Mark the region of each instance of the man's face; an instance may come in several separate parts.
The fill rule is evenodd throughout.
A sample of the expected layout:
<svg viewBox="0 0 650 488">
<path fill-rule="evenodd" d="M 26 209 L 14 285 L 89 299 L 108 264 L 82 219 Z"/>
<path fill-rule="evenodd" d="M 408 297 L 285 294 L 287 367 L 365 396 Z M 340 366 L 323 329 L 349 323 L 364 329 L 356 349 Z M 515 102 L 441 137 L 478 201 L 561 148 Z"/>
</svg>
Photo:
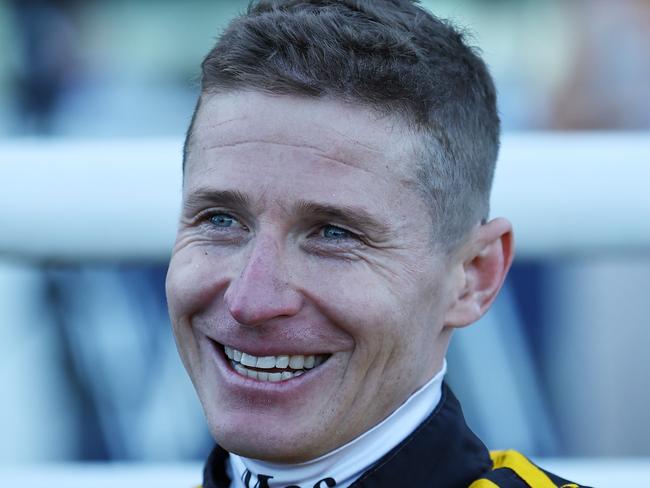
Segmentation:
<svg viewBox="0 0 650 488">
<path fill-rule="evenodd" d="M 432 219 L 413 179 L 412 137 L 393 118 L 380 118 L 365 108 L 328 100 L 266 95 L 251 92 L 207 97 L 196 120 L 193 141 L 185 172 L 181 221 L 167 279 L 169 309 L 180 354 L 198 392 L 214 437 L 224 449 L 251 457 L 275 461 L 296 462 L 311 459 L 344 444 L 384 419 L 440 369 L 449 337 L 444 317 L 454 301 L 453 282 L 458 263 L 431 245 Z"/>
</svg>

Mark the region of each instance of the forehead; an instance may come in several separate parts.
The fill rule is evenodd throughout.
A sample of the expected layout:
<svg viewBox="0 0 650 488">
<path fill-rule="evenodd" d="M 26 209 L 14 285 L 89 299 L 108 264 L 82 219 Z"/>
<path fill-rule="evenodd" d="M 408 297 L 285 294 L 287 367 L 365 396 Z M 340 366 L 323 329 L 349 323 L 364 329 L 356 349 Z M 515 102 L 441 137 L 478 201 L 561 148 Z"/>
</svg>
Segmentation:
<svg viewBox="0 0 650 488">
<path fill-rule="evenodd" d="M 237 150 L 245 148 L 252 150 L 254 146 L 282 146 L 311 153 L 365 171 L 369 171 L 378 176 L 403 182 L 407 186 L 414 183 L 413 159 L 415 138 L 400 121 L 388 116 L 381 117 L 370 109 L 336 100 L 262 94 L 258 92 L 238 92 L 204 97 L 195 121 L 188 156 L 186 172 L 202 171 L 202 166 L 211 160 L 211 153 L 232 149 Z"/>
</svg>

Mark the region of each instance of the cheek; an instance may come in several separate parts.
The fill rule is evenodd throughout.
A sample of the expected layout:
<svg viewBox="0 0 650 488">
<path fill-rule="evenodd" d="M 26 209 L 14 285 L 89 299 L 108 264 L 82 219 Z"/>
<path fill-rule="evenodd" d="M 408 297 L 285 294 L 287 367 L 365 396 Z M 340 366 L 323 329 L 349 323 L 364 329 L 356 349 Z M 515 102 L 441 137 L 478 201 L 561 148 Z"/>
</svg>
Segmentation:
<svg viewBox="0 0 650 488">
<path fill-rule="evenodd" d="M 208 252 L 199 248 L 180 250 L 174 253 L 171 259 L 166 280 L 166 292 L 169 311 L 173 323 L 182 318 L 187 318 L 207 306 L 227 283 L 227 273 L 222 263 L 218 263 Z"/>
<path fill-rule="evenodd" d="M 366 272 L 352 271 L 345 273 L 333 273 L 330 269 L 329 272 L 320 274 L 313 291 L 312 299 L 323 314 L 354 338 L 356 347 L 370 346 L 377 347 L 379 343 L 392 341 L 399 334 L 398 323 L 403 315 L 402 304 L 387 283 Z"/>
<path fill-rule="evenodd" d="M 354 337 L 356 346 L 368 350 L 382 350 L 401 353 L 417 349 L 422 342 L 434 340 L 442 327 L 443 317 L 444 290 L 441 284 L 442 280 L 433 280 L 430 273 L 409 274 L 403 273 L 377 273 L 375 268 L 362 267 L 357 269 L 353 266 L 345 272 L 320 274 L 316 291 L 318 307 L 336 324 Z"/>
<path fill-rule="evenodd" d="M 198 386 L 203 376 L 199 341 L 196 335 L 197 331 L 192 325 L 191 317 L 214 301 L 216 293 L 225 281 L 214 272 L 220 268 L 215 266 L 209 254 L 199 247 L 176 250 L 171 259 L 166 279 L 166 291 L 169 313 L 175 338 L 181 358 L 192 380 Z"/>
</svg>

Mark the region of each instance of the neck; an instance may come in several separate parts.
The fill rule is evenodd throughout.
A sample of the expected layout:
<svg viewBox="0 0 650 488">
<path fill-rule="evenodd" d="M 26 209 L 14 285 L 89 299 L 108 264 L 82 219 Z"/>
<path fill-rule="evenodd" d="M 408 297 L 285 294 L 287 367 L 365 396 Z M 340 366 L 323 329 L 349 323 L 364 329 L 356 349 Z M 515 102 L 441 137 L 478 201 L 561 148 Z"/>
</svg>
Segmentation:
<svg viewBox="0 0 650 488">
<path fill-rule="evenodd" d="M 231 454 L 229 470 L 232 481 L 231 488 L 247 488 L 255 486 L 272 488 L 290 486 L 325 486 L 348 487 L 375 463 L 412 433 L 433 411 L 440 400 L 442 384 L 446 369 L 446 360 L 441 371 L 432 379 L 408 398 L 395 412 L 371 429 L 348 443 L 314 460 L 296 464 L 286 464 L 257 460 Z"/>
</svg>

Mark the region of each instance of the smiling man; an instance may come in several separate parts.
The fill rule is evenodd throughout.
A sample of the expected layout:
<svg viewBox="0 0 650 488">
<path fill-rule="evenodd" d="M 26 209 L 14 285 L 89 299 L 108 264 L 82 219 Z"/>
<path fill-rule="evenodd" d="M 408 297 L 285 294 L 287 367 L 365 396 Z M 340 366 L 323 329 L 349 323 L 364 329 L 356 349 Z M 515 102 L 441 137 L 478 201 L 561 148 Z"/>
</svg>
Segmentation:
<svg viewBox="0 0 650 488">
<path fill-rule="evenodd" d="M 504 219 L 487 220 L 490 187 L 499 145 L 499 128 L 494 87 L 485 65 L 454 28 L 407 0 L 343 1 L 255 1 L 246 13 L 232 22 L 203 62 L 201 95 L 187 136 L 184 154 L 183 209 L 167 280 L 169 308 L 180 353 L 201 400 L 211 431 L 218 444 L 207 461 L 204 487 L 427 487 L 560 486 L 567 482 L 536 467 L 512 451 L 490 453 L 465 424 L 458 402 L 444 382 L 445 355 L 453 330 L 473 323 L 487 310 L 500 288 L 513 258 L 511 225 Z"/>
</svg>

